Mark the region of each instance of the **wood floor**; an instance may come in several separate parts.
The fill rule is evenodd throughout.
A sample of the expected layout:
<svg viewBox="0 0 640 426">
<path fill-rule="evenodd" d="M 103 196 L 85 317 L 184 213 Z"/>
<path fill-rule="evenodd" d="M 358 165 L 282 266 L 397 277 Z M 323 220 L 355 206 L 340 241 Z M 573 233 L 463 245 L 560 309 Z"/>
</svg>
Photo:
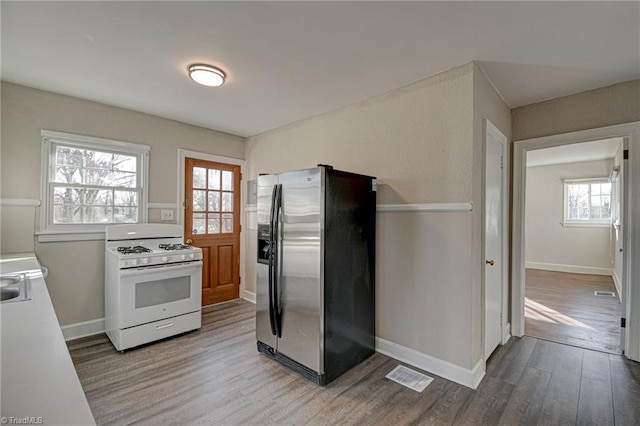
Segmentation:
<svg viewBox="0 0 640 426">
<path fill-rule="evenodd" d="M 254 305 L 243 300 L 205 309 L 202 329 L 120 354 L 112 346 L 104 334 L 69 342 L 70 352 L 93 413 L 98 424 L 198 425 L 246 425 L 263 424 L 286 425 L 407 425 L 453 424 L 458 425 L 534 425 L 596 424 L 601 425 L 637 425 L 640 418 L 640 366 L 621 357 L 526 337 L 511 340 L 497 350 L 488 362 L 487 375 L 476 391 L 432 375 L 435 379 L 421 394 L 384 378 L 399 362 L 378 353 L 325 387 L 316 386 L 257 352 L 254 333 Z"/>
<path fill-rule="evenodd" d="M 556 342 L 613 353 L 620 353 L 620 328 L 621 306 L 614 283 L 610 276 L 579 274 L 527 269 L 526 274 L 525 323 L 525 334 L 531 336 Z M 615 292 L 615 297 L 593 295 L 596 290 Z"/>
</svg>

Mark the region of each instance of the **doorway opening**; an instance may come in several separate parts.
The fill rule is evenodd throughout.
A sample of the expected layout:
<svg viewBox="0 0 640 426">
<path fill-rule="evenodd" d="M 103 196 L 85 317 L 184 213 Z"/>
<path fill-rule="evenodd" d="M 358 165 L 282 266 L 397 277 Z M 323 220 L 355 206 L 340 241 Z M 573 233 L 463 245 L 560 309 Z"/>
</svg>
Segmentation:
<svg viewBox="0 0 640 426">
<path fill-rule="evenodd" d="M 599 199 L 583 207 L 597 219 L 598 208 L 602 206 L 603 192 L 609 192 L 609 196 L 618 190 L 619 210 L 619 221 L 614 218 L 608 226 L 613 239 L 616 232 L 617 243 L 611 243 L 613 255 L 610 275 L 614 275 L 613 269 L 617 269 L 622 273 L 614 292 L 621 299 L 620 314 L 617 325 L 620 329 L 620 339 L 619 348 L 626 357 L 632 360 L 640 360 L 640 329 L 636 326 L 634 313 L 640 308 L 640 284 L 636 279 L 640 274 L 640 264 L 636 255 L 640 250 L 640 240 L 631 237 L 637 233 L 636 228 L 640 214 L 640 206 L 633 201 L 639 196 L 640 187 L 636 183 L 640 177 L 640 152 L 637 147 L 640 140 L 640 122 L 632 123 L 518 141 L 513 143 L 513 205 L 512 234 L 511 305 L 512 335 L 522 337 L 525 333 L 525 304 L 526 294 L 527 266 L 535 266 L 540 269 L 540 265 L 532 264 L 532 259 L 526 259 L 527 253 L 526 247 L 531 236 L 526 224 L 528 203 L 526 191 L 527 183 L 531 178 L 527 172 L 527 158 L 536 151 L 554 147 L 570 147 L 581 143 L 618 138 L 622 140 L 623 147 L 621 168 L 613 167 L 609 170 L 607 180 L 615 182 L 610 191 L 605 191 L 600 187 L 589 187 L 587 193 Z M 555 220 L 568 227 L 574 216 L 567 216 L 567 211 L 576 206 L 566 204 L 566 198 L 576 198 L 575 188 L 568 188 L 572 185 L 595 185 L 599 182 L 580 182 L 578 178 L 563 179 L 563 195 L 563 216 Z M 543 271 L 545 273 L 555 272 L 568 274 L 599 275 L 597 269 L 577 270 Z M 549 252 L 557 248 L 547 242 L 545 246 Z M 617 189 L 616 173 L 619 177 L 620 187 Z M 608 291 L 599 288 L 593 291 Z M 611 209 L 617 208 L 610 204 Z M 582 213 L 577 218 L 582 219 Z"/>
<path fill-rule="evenodd" d="M 611 353 L 620 353 L 621 283 L 622 259 L 617 250 L 623 245 L 620 231 L 623 202 L 620 192 L 622 177 L 619 173 L 623 166 L 623 138 L 611 138 L 603 140 L 586 142 L 529 151 L 526 158 L 525 213 L 525 334 L 538 338 Z"/>
</svg>

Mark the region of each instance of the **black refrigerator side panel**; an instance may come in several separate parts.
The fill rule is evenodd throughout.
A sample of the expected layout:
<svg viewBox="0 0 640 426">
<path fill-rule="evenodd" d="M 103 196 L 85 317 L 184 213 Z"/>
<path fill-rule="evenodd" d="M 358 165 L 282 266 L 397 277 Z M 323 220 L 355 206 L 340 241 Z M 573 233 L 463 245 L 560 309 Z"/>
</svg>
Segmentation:
<svg viewBox="0 0 640 426">
<path fill-rule="evenodd" d="M 324 275 L 325 279 L 324 300 L 325 305 L 324 362 L 327 383 L 368 358 L 375 352 L 375 243 L 376 221 L 376 195 L 374 178 L 335 170 L 326 170 Z"/>
</svg>

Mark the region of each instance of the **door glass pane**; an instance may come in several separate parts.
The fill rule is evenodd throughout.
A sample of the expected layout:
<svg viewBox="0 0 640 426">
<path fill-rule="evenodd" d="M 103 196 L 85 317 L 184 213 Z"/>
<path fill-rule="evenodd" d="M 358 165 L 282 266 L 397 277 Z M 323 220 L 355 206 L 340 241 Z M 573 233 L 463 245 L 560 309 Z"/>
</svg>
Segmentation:
<svg viewBox="0 0 640 426">
<path fill-rule="evenodd" d="M 226 193 L 222 193 L 222 211 L 227 212 L 232 212 L 233 210 L 233 193 L 228 193 L 224 192 Z"/>
<path fill-rule="evenodd" d="M 219 190 L 220 188 L 220 170 L 214 169 L 208 169 L 208 188 L 211 189 L 215 189 Z"/>
<path fill-rule="evenodd" d="M 222 189 L 225 190 L 233 190 L 233 172 L 229 171 L 223 171 L 222 174 Z"/>
<path fill-rule="evenodd" d="M 220 193 L 216 191 L 208 191 L 208 211 L 220 211 Z"/>
<path fill-rule="evenodd" d="M 232 233 L 233 231 L 233 214 L 223 214 L 222 217 L 222 232 L 225 233 Z"/>
<path fill-rule="evenodd" d="M 205 188 L 206 178 L 206 169 L 204 168 L 198 167 L 194 167 L 193 170 L 193 187 L 196 188 Z"/>
<path fill-rule="evenodd" d="M 206 211 L 206 203 L 205 199 L 206 195 L 206 191 L 194 190 L 193 193 L 193 211 Z"/>
<path fill-rule="evenodd" d="M 196 235 L 197 234 L 204 234 L 205 232 L 205 213 L 194 213 L 193 215 L 192 228 L 193 226 L 192 233 L 192 234 Z"/>
<path fill-rule="evenodd" d="M 220 221 L 219 214 L 209 214 L 208 219 L 208 232 L 209 234 L 220 233 Z"/>
</svg>

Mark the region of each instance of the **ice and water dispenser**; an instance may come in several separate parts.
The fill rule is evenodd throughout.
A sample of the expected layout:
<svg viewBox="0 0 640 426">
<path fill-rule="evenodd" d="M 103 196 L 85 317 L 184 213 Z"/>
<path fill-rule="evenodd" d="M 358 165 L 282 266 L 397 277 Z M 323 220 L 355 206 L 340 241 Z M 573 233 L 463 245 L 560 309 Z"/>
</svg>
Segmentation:
<svg viewBox="0 0 640 426">
<path fill-rule="evenodd" d="M 265 224 L 258 224 L 258 240 L 257 255 L 258 263 L 267 264 L 269 263 L 270 248 L 270 229 L 269 225 Z"/>
</svg>

